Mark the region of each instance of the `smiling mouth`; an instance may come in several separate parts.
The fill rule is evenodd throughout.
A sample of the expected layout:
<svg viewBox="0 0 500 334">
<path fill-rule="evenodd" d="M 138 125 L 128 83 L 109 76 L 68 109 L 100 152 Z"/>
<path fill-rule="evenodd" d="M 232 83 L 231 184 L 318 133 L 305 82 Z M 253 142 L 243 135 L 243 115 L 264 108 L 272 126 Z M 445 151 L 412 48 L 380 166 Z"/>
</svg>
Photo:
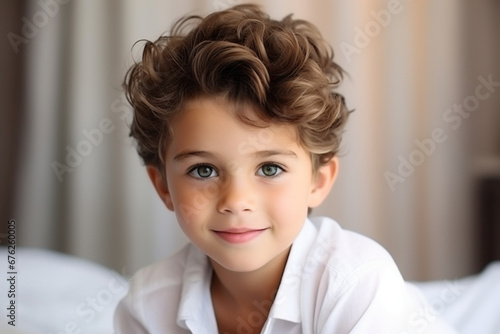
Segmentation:
<svg viewBox="0 0 500 334">
<path fill-rule="evenodd" d="M 262 234 L 267 228 L 261 229 L 234 229 L 221 231 L 213 230 L 216 235 L 225 241 L 232 244 L 239 244 L 251 241 L 252 240 Z"/>
</svg>

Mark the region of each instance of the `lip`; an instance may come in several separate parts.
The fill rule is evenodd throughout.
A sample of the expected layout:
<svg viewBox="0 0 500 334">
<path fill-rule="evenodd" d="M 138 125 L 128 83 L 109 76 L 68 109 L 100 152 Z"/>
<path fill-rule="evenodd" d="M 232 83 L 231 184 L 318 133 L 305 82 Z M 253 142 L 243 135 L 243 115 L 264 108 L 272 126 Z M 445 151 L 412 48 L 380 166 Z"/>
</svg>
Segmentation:
<svg viewBox="0 0 500 334">
<path fill-rule="evenodd" d="M 214 233 L 223 240 L 229 243 L 234 244 L 240 244 L 248 242 L 256 238 L 264 232 L 267 228 L 260 229 L 238 228 L 231 228 L 233 229 L 222 230 L 224 231 L 213 230 Z"/>
</svg>

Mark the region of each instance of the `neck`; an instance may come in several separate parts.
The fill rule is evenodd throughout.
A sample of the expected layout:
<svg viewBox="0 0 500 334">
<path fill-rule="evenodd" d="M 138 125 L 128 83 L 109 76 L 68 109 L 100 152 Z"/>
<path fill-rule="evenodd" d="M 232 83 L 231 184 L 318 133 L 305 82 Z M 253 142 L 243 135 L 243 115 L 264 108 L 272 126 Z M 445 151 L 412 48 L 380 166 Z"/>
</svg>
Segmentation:
<svg viewBox="0 0 500 334">
<path fill-rule="evenodd" d="M 211 289 L 213 296 L 224 300 L 238 308 L 248 310 L 254 308 L 256 303 L 267 306 L 267 312 L 269 310 L 279 286 L 290 249 L 289 248 L 264 266 L 252 272 L 236 272 L 228 270 L 217 263 L 211 260 L 212 265 L 214 270 Z"/>
</svg>

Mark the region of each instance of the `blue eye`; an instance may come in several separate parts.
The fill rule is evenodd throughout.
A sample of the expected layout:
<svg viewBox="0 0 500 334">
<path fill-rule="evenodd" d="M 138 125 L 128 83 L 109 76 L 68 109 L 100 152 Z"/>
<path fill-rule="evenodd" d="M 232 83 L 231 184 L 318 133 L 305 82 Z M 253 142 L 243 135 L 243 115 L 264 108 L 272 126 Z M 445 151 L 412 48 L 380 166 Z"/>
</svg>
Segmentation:
<svg viewBox="0 0 500 334">
<path fill-rule="evenodd" d="M 210 178 L 218 176 L 218 174 L 214 168 L 208 165 L 197 165 L 190 169 L 189 173 L 188 174 L 196 178 L 203 179 Z"/>
<path fill-rule="evenodd" d="M 262 166 L 259 169 L 257 174 L 261 176 L 268 177 L 275 177 L 281 174 L 284 170 L 279 166 L 275 164 L 266 164 Z"/>
</svg>

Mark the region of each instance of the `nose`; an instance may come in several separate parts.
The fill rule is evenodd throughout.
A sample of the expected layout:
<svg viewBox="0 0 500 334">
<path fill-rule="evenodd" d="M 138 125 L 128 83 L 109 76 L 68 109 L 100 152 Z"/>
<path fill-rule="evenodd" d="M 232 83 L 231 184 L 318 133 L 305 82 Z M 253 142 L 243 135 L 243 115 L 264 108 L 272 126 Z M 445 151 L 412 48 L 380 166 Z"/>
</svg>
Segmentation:
<svg viewBox="0 0 500 334">
<path fill-rule="evenodd" d="M 255 210 L 256 200 L 256 195 L 255 191 L 249 181 L 232 179 L 226 181 L 222 188 L 217 206 L 218 212 L 225 214 L 239 214 L 252 212 Z"/>
</svg>

